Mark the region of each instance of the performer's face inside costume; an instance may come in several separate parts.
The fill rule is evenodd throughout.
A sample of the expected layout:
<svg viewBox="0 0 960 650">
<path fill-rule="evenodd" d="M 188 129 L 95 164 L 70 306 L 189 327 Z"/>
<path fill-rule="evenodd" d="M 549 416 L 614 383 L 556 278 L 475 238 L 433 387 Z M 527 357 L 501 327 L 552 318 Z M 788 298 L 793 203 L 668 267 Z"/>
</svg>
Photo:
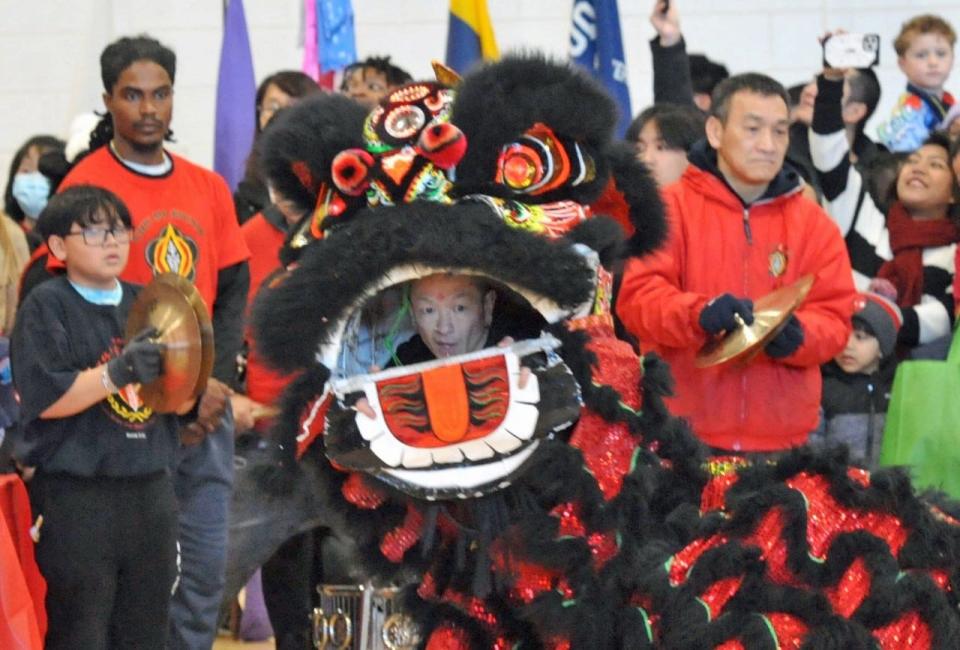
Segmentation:
<svg viewBox="0 0 960 650">
<path fill-rule="evenodd" d="M 415 326 L 425 344 L 436 357 L 441 358 L 476 351 L 484 347 L 492 321 L 496 292 L 488 288 L 484 288 L 479 280 L 468 275 L 436 274 L 417 280 L 411 288 L 411 300 Z"/>
</svg>

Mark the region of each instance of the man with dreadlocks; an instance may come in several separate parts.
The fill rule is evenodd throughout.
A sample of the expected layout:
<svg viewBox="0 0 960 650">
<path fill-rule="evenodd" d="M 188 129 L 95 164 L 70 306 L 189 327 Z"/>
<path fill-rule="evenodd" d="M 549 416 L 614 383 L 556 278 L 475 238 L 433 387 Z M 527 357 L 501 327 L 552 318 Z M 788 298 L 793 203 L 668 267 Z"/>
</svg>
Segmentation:
<svg viewBox="0 0 960 650">
<path fill-rule="evenodd" d="M 213 641 L 222 593 L 234 445 L 232 417 L 221 418 L 237 371 L 235 361 L 242 337 L 241 326 L 249 281 L 248 250 L 241 235 L 228 186 L 219 176 L 163 149 L 163 142 L 170 137 L 176 58 L 174 52 L 154 39 L 142 36 L 121 38 L 106 47 L 100 57 L 106 115 L 91 138 L 91 152 L 66 176 L 61 189 L 81 184 L 101 185 L 117 194 L 130 209 L 134 228 L 130 259 L 122 277 L 129 282 L 146 283 L 156 274 L 173 271 L 195 284 L 212 316 L 216 345 L 214 372 L 201 402 L 198 420 L 182 431 L 175 477 L 180 513 L 181 576 L 171 606 L 170 647 L 209 647 Z"/>
</svg>

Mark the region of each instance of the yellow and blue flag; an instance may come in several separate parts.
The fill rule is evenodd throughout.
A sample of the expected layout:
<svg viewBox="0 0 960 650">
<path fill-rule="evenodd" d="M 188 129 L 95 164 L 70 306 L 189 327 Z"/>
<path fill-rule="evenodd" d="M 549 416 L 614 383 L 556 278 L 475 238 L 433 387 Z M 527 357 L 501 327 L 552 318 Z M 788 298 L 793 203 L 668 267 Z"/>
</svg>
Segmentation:
<svg viewBox="0 0 960 650">
<path fill-rule="evenodd" d="M 632 117 L 627 79 L 627 71 L 623 49 L 617 0 L 574 0 L 570 38 L 570 60 L 584 67 L 603 84 L 616 101 L 619 111 L 617 133 L 622 138 Z"/>
<path fill-rule="evenodd" d="M 448 37 L 445 64 L 463 75 L 470 66 L 482 60 L 497 60 L 499 54 L 487 7 L 486 0 L 450 0 Z"/>
</svg>

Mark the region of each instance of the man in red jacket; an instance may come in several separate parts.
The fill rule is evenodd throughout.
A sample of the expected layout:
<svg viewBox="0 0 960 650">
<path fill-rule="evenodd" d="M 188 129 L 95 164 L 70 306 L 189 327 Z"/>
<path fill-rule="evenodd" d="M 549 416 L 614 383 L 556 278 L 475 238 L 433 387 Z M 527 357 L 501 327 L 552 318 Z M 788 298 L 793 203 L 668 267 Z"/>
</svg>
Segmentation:
<svg viewBox="0 0 960 650">
<path fill-rule="evenodd" d="M 849 334 L 855 296 L 848 257 L 840 232 L 821 208 L 801 195 L 802 182 L 793 170 L 783 165 L 788 143 L 788 98 L 781 84 L 768 77 L 753 73 L 734 76 L 717 87 L 706 127 L 707 141 L 695 144 L 689 155 L 691 164 L 680 180 L 663 191 L 671 228 L 668 244 L 656 253 L 627 265 L 617 305 L 618 314 L 629 331 L 639 338 L 644 351 L 656 351 L 670 363 L 677 385 L 671 408 L 689 420 L 697 436 L 714 449 L 738 452 L 772 452 L 803 444 L 817 424 L 822 385 L 819 366 L 841 350 Z M 737 328 L 737 316 L 750 325 L 754 300 L 811 273 L 815 276 L 814 287 L 783 330 L 747 365 L 730 365 L 701 369 L 694 367 L 695 354 L 707 341 Z"/>
</svg>

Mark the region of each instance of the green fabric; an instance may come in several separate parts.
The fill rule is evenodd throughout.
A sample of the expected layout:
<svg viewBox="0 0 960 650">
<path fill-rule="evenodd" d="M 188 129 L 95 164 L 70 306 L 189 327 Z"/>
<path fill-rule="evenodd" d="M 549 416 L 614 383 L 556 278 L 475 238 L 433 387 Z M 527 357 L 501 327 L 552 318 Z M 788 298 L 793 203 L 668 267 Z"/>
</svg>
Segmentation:
<svg viewBox="0 0 960 650">
<path fill-rule="evenodd" d="M 887 415 L 880 460 L 882 466 L 907 465 L 917 487 L 940 489 L 955 498 L 960 498 L 960 336 L 954 334 L 947 361 L 918 360 L 902 362 L 897 369 Z"/>
</svg>

